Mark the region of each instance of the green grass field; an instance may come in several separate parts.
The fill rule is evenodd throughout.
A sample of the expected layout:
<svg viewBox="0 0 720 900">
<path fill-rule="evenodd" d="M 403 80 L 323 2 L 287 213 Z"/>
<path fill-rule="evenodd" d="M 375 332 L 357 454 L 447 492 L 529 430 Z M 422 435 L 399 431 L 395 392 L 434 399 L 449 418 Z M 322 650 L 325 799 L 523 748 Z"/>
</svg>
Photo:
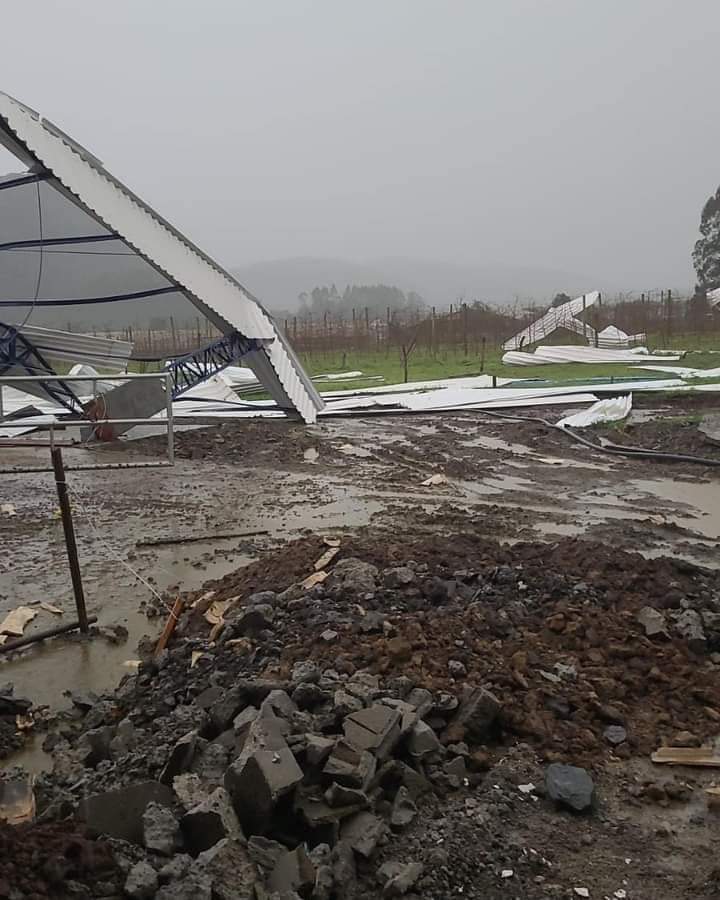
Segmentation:
<svg viewBox="0 0 720 900">
<path fill-rule="evenodd" d="M 625 365 L 609 364 L 563 364 L 532 367 L 504 366 L 501 362 L 502 350 L 490 350 L 485 353 L 484 367 L 479 356 L 473 355 L 464 356 L 451 350 L 432 355 L 425 350 L 418 350 L 410 356 L 408 375 L 409 382 L 478 375 L 483 373 L 505 378 L 538 379 L 556 381 L 579 381 L 598 378 L 643 377 L 662 377 L 661 373 L 655 373 Z M 402 383 L 404 378 L 401 354 L 398 350 L 382 351 L 374 353 L 341 352 L 332 354 L 301 354 L 301 360 L 311 375 L 359 370 L 368 376 L 382 376 L 387 384 Z M 720 367 L 720 355 L 699 350 L 691 353 L 677 365 L 705 368 Z M 362 386 L 360 381 L 334 382 L 323 389 L 342 389 Z M 638 364 L 642 364 L 642 358 L 638 358 Z"/>
</svg>

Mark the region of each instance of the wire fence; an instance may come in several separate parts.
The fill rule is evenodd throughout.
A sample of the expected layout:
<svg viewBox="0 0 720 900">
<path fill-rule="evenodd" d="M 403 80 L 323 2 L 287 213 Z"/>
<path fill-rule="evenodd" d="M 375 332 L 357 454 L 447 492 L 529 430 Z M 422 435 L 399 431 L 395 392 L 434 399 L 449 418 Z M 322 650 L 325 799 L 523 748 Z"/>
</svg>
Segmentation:
<svg viewBox="0 0 720 900">
<path fill-rule="evenodd" d="M 275 320 L 297 352 L 312 357 L 397 352 L 410 345 L 431 355 L 446 354 L 482 357 L 484 353 L 500 348 L 504 341 L 539 318 L 547 309 L 547 304 L 517 303 L 504 307 L 493 307 L 483 303 L 460 301 L 445 308 L 431 307 L 404 309 L 338 308 L 281 317 Z M 720 309 L 715 310 L 703 298 L 683 296 L 670 290 L 659 289 L 639 294 L 619 294 L 601 297 L 601 302 L 588 308 L 580 317 L 596 332 L 612 324 L 631 335 L 645 333 L 653 347 L 673 347 L 687 335 L 701 335 L 703 343 L 720 345 Z M 152 327 L 93 332 L 134 342 L 134 359 L 163 359 L 180 356 L 209 342 L 220 334 L 208 320 L 200 317 L 191 322 L 177 323 L 171 318 L 153 320 Z M 586 343 L 581 329 L 579 333 L 566 332 L 551 337 L 554 343 Z"/>
</svg>

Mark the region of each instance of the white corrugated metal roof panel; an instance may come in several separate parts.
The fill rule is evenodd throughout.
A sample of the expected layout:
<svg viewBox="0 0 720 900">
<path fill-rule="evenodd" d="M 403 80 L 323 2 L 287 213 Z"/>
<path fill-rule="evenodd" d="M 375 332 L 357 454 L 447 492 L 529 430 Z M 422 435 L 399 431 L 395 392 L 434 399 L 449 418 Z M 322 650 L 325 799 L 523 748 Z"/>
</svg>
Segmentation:
<svg viewBox="0 0 720 900">
<path fill-rule="evenodd" d="M 0 94 L 0 142 L 26 162 L 29 157 L 53 175 L 49 183 L 67 195 L 94 217 L 120 236 L 123 241 L 185 292 L 190 300 L 224 331 L 237 330 L 247 337 L 272 340 L 263 354 L 267 364 L 256 358 L 254 363 L 265 386 L 278 399 L 284 394 L 282 405 L 294 408 L 305 421 L 312 422 L 323 403 L 299 364 L 290 353 L 272 319 L 259 302 L 224 270 L 103 168 L 97 159 L 52 124 L 27 107 L 5 94 Z"/>
</svg>

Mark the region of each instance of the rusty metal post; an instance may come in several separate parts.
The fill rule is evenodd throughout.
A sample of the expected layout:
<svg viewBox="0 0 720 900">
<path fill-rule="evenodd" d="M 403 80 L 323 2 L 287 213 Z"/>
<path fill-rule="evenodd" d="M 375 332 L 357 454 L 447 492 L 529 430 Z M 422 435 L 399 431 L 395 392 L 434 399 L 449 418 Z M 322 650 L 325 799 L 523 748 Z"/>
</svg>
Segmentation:
<svg viewBox="0 0 720 900">
<path fill-rule="evenodd" d="M 54 446 L 51 450 L 51 455 L 67 551 L 80 630 L 83 634 L 88 632 L 89 627 L 75 538 L 71 509 L 69 501 L 61 448 Z"/>
</svg>

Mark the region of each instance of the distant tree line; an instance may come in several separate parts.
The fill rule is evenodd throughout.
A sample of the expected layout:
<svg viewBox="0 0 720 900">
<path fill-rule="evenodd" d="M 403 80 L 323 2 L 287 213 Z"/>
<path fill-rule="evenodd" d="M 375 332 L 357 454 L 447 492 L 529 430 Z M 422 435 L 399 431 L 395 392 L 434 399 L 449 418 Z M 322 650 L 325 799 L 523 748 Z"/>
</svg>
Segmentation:
<svg viewBox="0 0 720 900">
<path fill-rule="evenodd" d="M 414 291 L 405 292 L 395 286 L 379 284 L 375 285 L 347 285 L 341 294 L 334 283 L 329 286 L 317 286 L 309 292 L 302 292 L 299 296 L 299 317 L 312 316 L 321 316 L 327 313 L 348 313 L 348 318 L 353 309 L 359 312 L 367 309 L 373 317 L 386 314 L 387 310 L 395 312 L 423 309 L 426 304 L 422 297 Z"/>
</svg>

